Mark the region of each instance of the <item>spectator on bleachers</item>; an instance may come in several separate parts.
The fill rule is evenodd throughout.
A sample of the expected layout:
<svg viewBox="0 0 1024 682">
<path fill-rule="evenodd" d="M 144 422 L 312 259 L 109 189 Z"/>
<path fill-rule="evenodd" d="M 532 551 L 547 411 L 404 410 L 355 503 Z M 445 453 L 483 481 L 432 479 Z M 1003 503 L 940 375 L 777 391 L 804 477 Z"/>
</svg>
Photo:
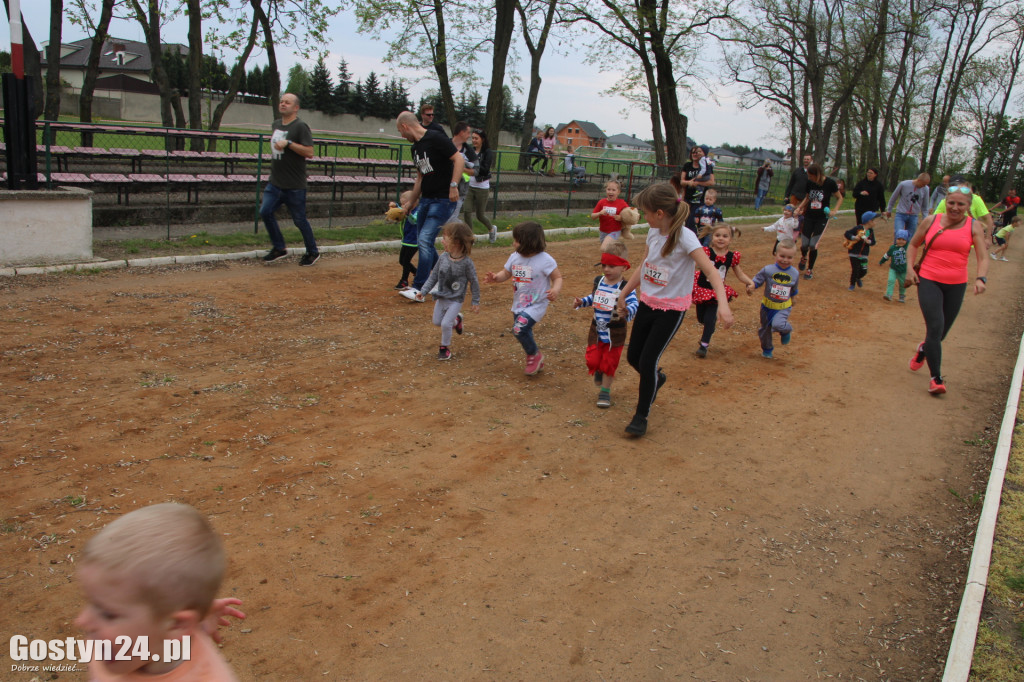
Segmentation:
<svg viewBox="0 0 1024 682">
<path fill-rule="evenodd" d="M 264 258 L 264 262 L 270 263 L 287 256 L 286 245 L 274 212 L 283 204 L 288 207 L 293 221 L 302 234 L 306 251 L 300 262 L 300 266 L 312 266 L 320 257 L 311 226 L 306 216 L 306 197 L 307 179 L 306 160 L 314 156 L 313 138 L 309 126 L 297 116 L 300 106 L 298 96 L 287 92 L 280 100 L 279 109 L 282 117 L 273 123 L 273 133 L 270 141 L 272 150 L 270 178 L 265 187 L 260 211 L 273 247 Z"/>
</svg>

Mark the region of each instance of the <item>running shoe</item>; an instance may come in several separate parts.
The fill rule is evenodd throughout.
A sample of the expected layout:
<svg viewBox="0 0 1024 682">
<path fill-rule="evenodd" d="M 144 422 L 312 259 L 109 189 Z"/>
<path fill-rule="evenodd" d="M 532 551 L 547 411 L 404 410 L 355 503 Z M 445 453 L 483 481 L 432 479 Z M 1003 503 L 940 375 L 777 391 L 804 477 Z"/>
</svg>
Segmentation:
<svg viewBox="0 0 1024 682">
<path fill-rule="evenodd" d="M 804 278 L 809 280 L 813 278 L 813 271 L 809 269 L 804 272 Z"/>
<path fill-rule="evenodd" d="M 534 355 L 527 355 L 524 371 L 526 375 L 531 376 L 536 375 L 543 367 L 543 354 L 539 352 Z"/>
<path fill-rule="evenodd" d="M 401 291 L 408 288 L 408 284 L 407 280 L 401 280 L 395 285 L 394 290 Z"/>
<path fill-rule="evenodd" d="M 991 253 L 989 254 L 992 260 L 998 260 L 997 256 L 993 253 Z"/>
<path fill-rule="evenodd" d="M 419 292 L 414 288 L 411 287 L 399 292 L 399 296 L 400 295 L 410 300 L 415 302 L 419 302 L 416 297 Z"/>
<path fill-rule="evenodd" d="M 791 331 L 780 335 L 780 341 L 782 345 L 788 345 L 791 340 Z"/>
<path fill-rule="evenodd" d="M 764 350 L 762 353 L 762 357 L 766 359 L 773 359 L 773 351 L 771 350 Z"/>
<path fill-rule="evenodd" d="M 694 354 L 699 358 L 706 358 L 708 349 L 705 345 L 699 344 L 697 349 Z"/>
<path fill-rule="evenodd" d="M 454 331 L 459 335 L 463 334 L 463 317 L 461 313 L 458 313 L 454 327 Z"/>
<path fill-rule="evenodd" d="M 941 376 L 931 378 L 928 390 L 931 395 L 940 395 L 946 393 L 946 388 L 944 384 L 944 381 Z"/>
<path fill-rule="evenodd" d="M 449 348 L 445 346 L 440 346 L 438 354 L 438 360 L 443 361 L 449 360 L 452 358 L 452 354 Z"/>
<path fill-rule="evenodd" d="M 909 368 L 913 371 L 917 371 L 925 364 L 925 355 L 923 349 L 923 341 L 918 347 L 916 352 L 909 362 Z"/>
<path fill-rule="evenodd" d="M 273 248 L 263 257 L 263 263 L 271 263 L 287 256 L 287 250 L 283 249 L 279 249 Z"/>
<path fill-rule="evenodd" d="M 654 394 L 652 398 L 652 404 L 656 400 L 659 390 L 664 386 L 667 381 L 667 376 L 659 367 L 657 374 L 657 381 L 656 388 Z"/>
<path fill-rule="evenodd" d="M 612 403 L 610 397 L 610 392 L 606 390 L 600 390 L 596 403 L 597 407 L 602 408 L 607 408 L 611 407 Z"/>
<path fill-rule="evenodd" d="M 639 416 L 634 416 L 630 423 L 625 429 L 626 433 L 635 436 L 642 436 L 646 433 L 647 427 L 647 419 Z"/>
<path fill-rule="evenodd" d="M 319 252 L 311 254 L 308 253 L 304 254 L 300 260 L 299 265 L 305 267 L 312 266 L 319 260 L 320 256 Z"/>
<path fill-rule="evenodd" d="M 489 230 L 488 239 L 489 243 L 495 243 L 497 238 L 497 228 L 492 226 Z"/>
<path fill-rule="evenodd" d="M 805 257 L 799 261 L 798 268 L 801 272 L 805 270 L 807 263 L 807 258 Z"/>
</svg>

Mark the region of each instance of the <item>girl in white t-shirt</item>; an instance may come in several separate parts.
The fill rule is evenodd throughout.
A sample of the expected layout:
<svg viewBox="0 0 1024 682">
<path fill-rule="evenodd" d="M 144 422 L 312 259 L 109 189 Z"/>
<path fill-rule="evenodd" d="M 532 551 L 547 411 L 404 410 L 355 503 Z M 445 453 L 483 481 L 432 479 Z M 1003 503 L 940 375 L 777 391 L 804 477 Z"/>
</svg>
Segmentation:
<svg viewBox="0 0 1024 682">
<path fill-rule="evenodd" d="M 550 302 L 556 299 L 562 287 L 562 276 L 553 257 L 546 253 L 546 242 L 542 226 L 538 223 L 530 221 L 515 225 L 512 230 L 514 253 L 510 255 L 502 271 L 498 273 L 486 273 L 484 283 L 498 283 L 513 279 L 514 295 L 512 309 L 514 321 L 513 334 L 521 344 L 526 354 L 525 373 L 532 376 L 543 367 L 543 357 L 533 337 L 533 326 L 542 319 Z"/>
<path fill-rule="evenodd" d="M 634 272 L 619 298 L 620 309 L 630 292 L 638 289 L 640 302 L 634 321 L 627 351 L 627 361 L 640 375 L 638 401 L 635 414 L 625 432 L 639 437 L 646 433 L 649 412 L 659 390 L 668 378 L 659 366 L 660 358 L 676 333 L 691 302 L 696 267 L 700 269 L 713 287 L 718 304 L 718 315 L 725 329 L 733 325 L 733 317 L 722 280 L 693 232 L 683 228 L 689 213 L 689 207 L 680 200 L 675 188 L 666 182 L 647 187 L 635 197 L 634 204 L 643 211 L 650 226 L 642 266 Z"/>
</svg>

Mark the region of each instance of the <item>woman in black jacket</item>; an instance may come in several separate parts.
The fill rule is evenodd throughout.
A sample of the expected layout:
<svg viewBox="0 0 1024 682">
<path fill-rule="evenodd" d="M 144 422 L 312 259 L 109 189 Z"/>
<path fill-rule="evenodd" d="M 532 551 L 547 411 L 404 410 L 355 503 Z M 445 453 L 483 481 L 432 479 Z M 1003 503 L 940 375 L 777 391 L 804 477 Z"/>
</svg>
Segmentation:
<svg viewBox="0 0 1024 682">
<path fill-rule="evenodd" d="M 474 212 L 477 219 L 487 227 L 488 231 L 489 242 L 495 242 L 497 234 L 496 228 L 486 214 L 490 190 L 491 169 L 494 162 L 495 154 L 489 147 L 486 131 L 476 130 L 472 133 L 471 142 L 477 154 L 478 161 L 475 169 L 467 169 L 467 173 L 472 175 L 469 181 L 469 190 L 464 204 L 463 215 L 464 222 L 472 228 Z"/>
<path fill-rule="evenodd" d="M 855 205 L 856 223 L 861 226 L 863 213 L 870 211 L 882 214 L 886 209 L 886 202 L 883 185 L 878 179 L 878 171 L 874 168 L 868 168 L 864 178 L 856 184 L 853 190 Z"/>
</svg>

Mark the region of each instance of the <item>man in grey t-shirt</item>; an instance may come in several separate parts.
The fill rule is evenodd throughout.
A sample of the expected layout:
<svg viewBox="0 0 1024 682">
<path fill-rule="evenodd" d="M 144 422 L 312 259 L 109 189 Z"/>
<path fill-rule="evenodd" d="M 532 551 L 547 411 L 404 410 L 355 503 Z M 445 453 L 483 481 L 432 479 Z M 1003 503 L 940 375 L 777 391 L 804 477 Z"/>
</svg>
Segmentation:
<svg viewBox="0 0 1024 682">
<path fill-rule="evenodd" d="M 306 216 L 306 193 L 307 183 L 306 160 L 314 155 L 313 139 L 309 126 L 296 116 L 300 108 L 298 97 L 290 92 L 281 97 L 279 108 L 282 117 L 274 122 L 271 140 L 271 171 L 269 181 L 265 187 L 260 211 L 273 247 L 264 258 L 264 262 L 270 263 L 287 256 L 286 245 L 275 215 L 276 210 L 283 204 L 287 206 L 294 222 L 302 234 L 306 251 L 300 262 L 300 266 L 312 266 L 320 257 L 311 226 Z"/>
<path fill-rule="evenodd" d="M 927 216 L 930 203 L 929 183 L 931 179 L 929 173 L 921 173 L 917 178 L 900 182 L 891 195 L 887 207 L 886 214 L 890 219 L 895 215 L 893 226 L 894 232 L 904 229 L 913 237 L 918 221 L 919 215 L 922 219 Z"/>
</svg>

